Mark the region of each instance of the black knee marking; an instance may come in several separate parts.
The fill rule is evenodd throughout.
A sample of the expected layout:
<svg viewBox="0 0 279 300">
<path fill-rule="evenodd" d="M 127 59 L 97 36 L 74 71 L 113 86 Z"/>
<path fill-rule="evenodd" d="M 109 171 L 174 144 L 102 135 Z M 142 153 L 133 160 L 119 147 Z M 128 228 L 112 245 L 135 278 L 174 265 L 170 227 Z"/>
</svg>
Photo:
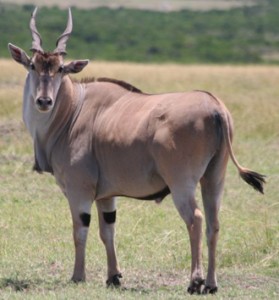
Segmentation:
<svg viewBox="0 0 279 300">
<path fill-rule="evenodd" d="M 80 216 L 80 218 L 84 227 L 89 227 L 91 219 L 91 215 L 86 213 L 81 213 Z"/>
<path fill-rule="evenodd" d="M 107 224 L 111 224 L 115 223 L 116 219 L 116 210 L 112 212 L 103 212 L 103 216 L 105 221 Z"/>
</svg>

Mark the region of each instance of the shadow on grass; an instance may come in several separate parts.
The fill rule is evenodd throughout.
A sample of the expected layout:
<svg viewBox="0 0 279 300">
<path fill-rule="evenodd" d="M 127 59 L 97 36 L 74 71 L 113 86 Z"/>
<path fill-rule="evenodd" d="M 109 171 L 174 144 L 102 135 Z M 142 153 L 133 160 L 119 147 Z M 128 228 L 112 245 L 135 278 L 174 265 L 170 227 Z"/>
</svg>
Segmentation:
<svg viewBox="0 0 279 300">
<path fill-rule="evenodd" d="M 17 292 L 22 292 L 27 291 L 31 289 L 34 289 L 39 286 L 43 286 L 47 289 L 49 284 L 51 289 L 53 288 L 53 284 L 55 284 L 58 286 L 64 285 L 66 284 L 58 280 L 54 282 L 49 282 L 46 280 L 37 279 L 33 280 L 29 279 L 20 279 L 16 277 L 13 277 L 9 278 L 0 278 L 0 290 L 3 289 L 9 288 L 14 291 Z"/>
<path fill-rule="evenodd" d="M 109 287 L 108 289 L 110 290 L 114 290 L 122 294 L 123 292 L 123 294 L 127 292 L 131 293 L 147 295 L 151 293 L 152 293 L 152 289 L 151 289 L 144 287 L 139 286 L 137 287 L 128 287 L 122 286 L 118 288 L 113 288 Z"/>
<path fill-rule="evenodd" d="M 32 286 L 35 284 L 35 283 L 30 280 L 22 280 L 15 278 L 1 278 L 0 281 L 0 289 L 9 288 L 17 292 L 19 292 L 27 290 Z"/>
</svg>

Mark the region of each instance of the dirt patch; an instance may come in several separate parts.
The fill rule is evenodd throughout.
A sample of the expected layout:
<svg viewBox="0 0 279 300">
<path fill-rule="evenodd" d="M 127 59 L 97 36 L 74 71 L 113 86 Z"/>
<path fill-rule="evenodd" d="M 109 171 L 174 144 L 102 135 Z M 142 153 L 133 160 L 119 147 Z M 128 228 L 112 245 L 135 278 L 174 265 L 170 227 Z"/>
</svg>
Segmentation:
<svg viewBox="0 0 279 300">
<path fill-rule="evenodd" d="M 137 270 L 123 270 L 123 277 L 121 281 L 122 284 L 121 291 L 129 291 L 141 294 L 151 294 L 156 291 L 161 290 L 184 290 L 186 292 L 189 282 L 189 270 L 181 271 L 182 272 L 174 271 L 162 272 L 154 270 L 155 271 L 140 272 Z M 266 290 L 271 289 L 275 290 L 275 294 L 279 293 L 279 279 L 273 277 L 255 274 L 248 274 L 244 269 L 242 274 L 240 270 L 235 273 L 224 271 L 218 272 L 218 281 L 219 291 L 221 295 L 229 295 L 231 291 L 236 291 L 236 294 L 246 295 L 255 293 L 264 294 Z"/>
<path fill-rule="evenodd" d="M 166 289 L 172 289 L 181 288 L 186 290 L 189 282 L 189 277 L 185 275 L 185 272 L 167 271 L 168 272 L 152 271 L 148 270 L 147 272 L 143 272 L 138 270 L 133 270 L 122 270 L 123 277 L 121 280 L 121 286 L 120 290 L 124 292 L 129 291 L 142 294 L 148 294 L 153 292 L 157 290 Z"/>
</svg>

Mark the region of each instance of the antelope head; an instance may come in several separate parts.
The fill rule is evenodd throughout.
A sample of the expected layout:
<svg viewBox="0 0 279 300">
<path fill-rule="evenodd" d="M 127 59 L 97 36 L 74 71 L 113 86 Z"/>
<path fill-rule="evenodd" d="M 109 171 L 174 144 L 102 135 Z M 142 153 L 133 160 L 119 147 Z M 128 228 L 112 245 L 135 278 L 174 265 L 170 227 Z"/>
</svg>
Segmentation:
<svg viewBox="0 0 279 300">
<path fill-rule="evenodd" d="M 64 76 L 71 73 L 78 73 L 88 64 L 88 60 L 76 60 L 64 65 L 64 58 L 66 54 L 66 47 L 67 41 L 71 34 L 72 30 L 72 16 L 70 8 L 68 11 L 68 22 L 65 30 L 57 40 L 55 50 L 51 52 L 45 52 L 42 47 L 42 39 L 36 27 L 36 18 L 37 8 L 33 11 L 30 22 L 30 28 L 32 36 L 32 46 L 31 48 L 32 54 L 30 58 L 24 50 L 10 43 L 8 45 L 9 50 L 14 60 L 24 66 L 29 71 L 29 76 L 27 77 L 29 86 L 27 87 L 34 101 L 36 108 L 41 112 L 48 112 L 54 107 L 57 96 Z"/>
</svg>

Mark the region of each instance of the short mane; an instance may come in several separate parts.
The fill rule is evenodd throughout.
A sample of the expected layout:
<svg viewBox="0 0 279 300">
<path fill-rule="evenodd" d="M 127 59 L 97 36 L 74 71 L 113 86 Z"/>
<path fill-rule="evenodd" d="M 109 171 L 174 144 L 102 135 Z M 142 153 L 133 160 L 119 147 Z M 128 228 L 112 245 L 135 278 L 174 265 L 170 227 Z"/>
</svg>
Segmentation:
<svg viewBox="0 0 279 300">
<path fill-rule="evenodd" d="M 99 78 L 91 77 L 86 77 L 88 78 L 84 78 L 79 82 L 83 83 L 98 82 L 107 82 L 116 84 L 131 92 L 138 93 L 142 94 L 142 91 L 134 86 L 124 81 L 115 79 L 107 78 L 103 77 Z"/>
</svg>

